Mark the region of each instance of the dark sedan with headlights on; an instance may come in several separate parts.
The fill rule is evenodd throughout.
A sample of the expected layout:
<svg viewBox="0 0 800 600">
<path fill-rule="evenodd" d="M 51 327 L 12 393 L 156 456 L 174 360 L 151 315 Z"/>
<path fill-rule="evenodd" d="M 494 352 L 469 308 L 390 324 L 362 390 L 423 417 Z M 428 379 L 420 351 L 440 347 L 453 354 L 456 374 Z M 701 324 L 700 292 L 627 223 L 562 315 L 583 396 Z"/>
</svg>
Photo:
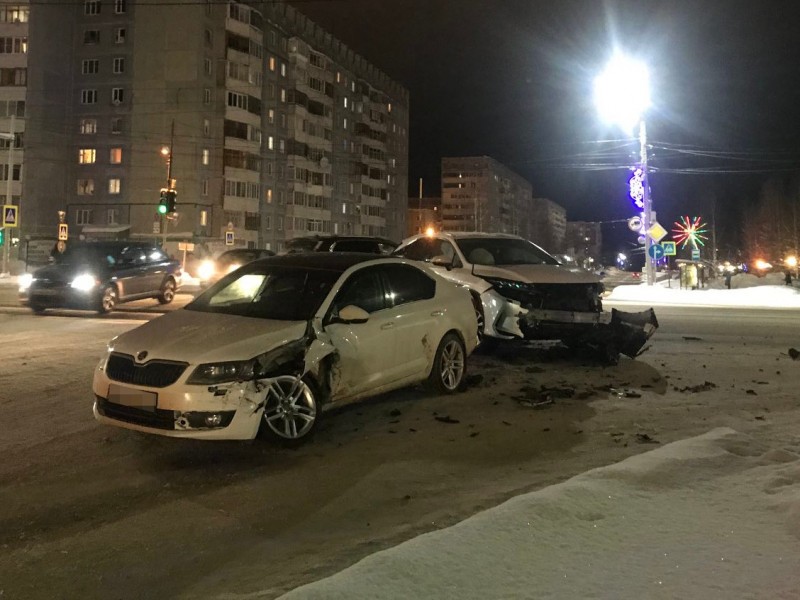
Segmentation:
<svg viewBox="0 0 800 600">
<path fill-rule="evenodd" d="M 64 252 L 54 256 L 54 262 L 20 278 L 19 294 L 21 302 L 39 314 L 50 308 L 63 308 L 93 310 L 102 313 L 110 312 L 118 303 L 147 298 L 155 298 L 162 304 L 168 304 L 173 300 L 181 282 L 180 262 L 171 259 L 159 248 L 147 242 L 129 241 L 99 241 L 95 242 L 70 242 Z"/>
</svg>

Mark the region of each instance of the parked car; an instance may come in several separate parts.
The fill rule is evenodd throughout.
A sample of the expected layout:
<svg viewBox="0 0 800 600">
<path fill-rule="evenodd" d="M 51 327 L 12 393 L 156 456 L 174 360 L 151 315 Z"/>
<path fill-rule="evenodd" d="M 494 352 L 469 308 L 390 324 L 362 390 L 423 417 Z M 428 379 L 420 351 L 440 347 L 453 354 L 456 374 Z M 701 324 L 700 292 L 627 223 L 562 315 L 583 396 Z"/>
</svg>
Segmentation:
<svg viewBox="0 0 800 600">
<path fill-rule="evenodd" d="M 387 239 L 378 237 L 352 236 L 311 236 L 307 237 L 295 238 L 286 242 L 285 247 L 285 253 L 314 252 L 361 252 L 375 254 L 388 255 L 397 247 L 397 243 Z"/>
<path fill-rule="evenodd" d="M 322 410 L 426 380 L 436 391 L 449 394 L 462 388 L 468 357 L 477 344 L 477 325 L 469 291 L 436 275 L 428 266 L 405 260 L 348 253 L 284 255 L 255 261 L 227 275 L 183 309 L 174 311 L 115 338 L 94 373 L 94 416 L 103 423 L 166 436 L 208 439 L 251 439 L 261 430 L 277 440 L 292 444 L 306 439 L 316 427 Z"/>
<path fill-rule="evenodd" d="M 273 251 L 262 249 L 255 249 L 239 248 L 226 251 L 221 254 L 215 259 L 208 259 L 202 262 L 197 270 L 197 276 L 200 281 L 200 287 L 206 287 L 217 281 L 223 276 L 254 260 L 276 255 Z"/>
<path fill-rule="evenodd" d="M 421 234 L 404 240 L 395 252 L 396 256 L 431 263 L 444 277 L 471 289 L 481 333 L 489 342 L 493 339 L 560 339 L 569 346 L 593 346 L 608 360 L 615 361 L 620 353 L 635 357 L 658 326 L 653 309 L 641 313 L 603 312 L 601 296 L 603 286 L 598 276 L 582 269 L 563 265 L 539 246 L 518 236 L 503 234 L 441 232 L 433 235 Z"/>
<path fill-rule="evenodd" d="M 117 304 L 145 298 L 156 298 L 162 305 L 172 302 L 181 282 L 180 262 L 171 259 L 159 248 L 146 242 L 128 241 L 100 241 L 96 242 L 70 242 L 63 253 L 57 253 L 52 264 L 41 268 L 20 281 L 20 301 L 38 314 L 49 308 L 68 308 L 94 310 L 100 313 L 106 313 L 114 309 Z"/>
</svg>

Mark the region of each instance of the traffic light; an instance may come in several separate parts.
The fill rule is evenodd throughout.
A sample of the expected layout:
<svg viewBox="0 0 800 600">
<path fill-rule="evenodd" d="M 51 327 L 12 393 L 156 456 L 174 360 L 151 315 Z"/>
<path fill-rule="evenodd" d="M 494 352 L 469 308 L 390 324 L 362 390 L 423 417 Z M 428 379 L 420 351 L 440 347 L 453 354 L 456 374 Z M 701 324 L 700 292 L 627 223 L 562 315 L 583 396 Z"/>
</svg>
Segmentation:
<svg viewBox="0 0 800 600">
<path fill-rule="evenodd" d="M 160 203 L 158 207 L 158 212 L 163 215 L 173 213 L 176 211 L 176 202 L 177 192 L 173 189 L 161 188 Z"/>
</svg>

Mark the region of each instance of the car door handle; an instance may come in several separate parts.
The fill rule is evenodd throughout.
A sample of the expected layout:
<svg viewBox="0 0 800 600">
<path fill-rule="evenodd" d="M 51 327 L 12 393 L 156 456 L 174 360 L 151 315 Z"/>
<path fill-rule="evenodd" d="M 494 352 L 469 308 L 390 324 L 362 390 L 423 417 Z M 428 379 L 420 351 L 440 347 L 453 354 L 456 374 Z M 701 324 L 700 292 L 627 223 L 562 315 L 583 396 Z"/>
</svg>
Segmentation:
<svg viewBox="0 0 800 600">
<path fill-rule="evenodd" d="M 431 316 L 434 317 L 439 317 L 444 315 L 446 313 L 442 310 L 438 310 L 431 312 Z"/>
<path fill-rule="evenodd" d="M 394 327 L 394 323 L 392 322 L 389 322 L 382 324 L 380 327 L 381 330 L 385 330 L 390 329 Z"/>
</svg>

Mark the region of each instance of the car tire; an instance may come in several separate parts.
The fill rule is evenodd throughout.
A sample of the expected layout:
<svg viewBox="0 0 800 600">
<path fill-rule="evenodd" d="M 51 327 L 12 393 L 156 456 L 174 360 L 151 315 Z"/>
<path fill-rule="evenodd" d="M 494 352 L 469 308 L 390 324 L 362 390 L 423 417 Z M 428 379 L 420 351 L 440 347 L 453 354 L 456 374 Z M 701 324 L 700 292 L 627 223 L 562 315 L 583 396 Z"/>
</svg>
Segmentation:
<svg viewBox="0 0 800 600">
<path fill-rule="evenodd" d="M 46 309 L 44 306 L 37 304 L 32 303 L 28 305 L 30 306 L 29 307 L 35 315 L 43 315 Z"/>
<path fill-rule="evenodd" d="M 470 290 L 470 293 L 476 317 L 477 325 L 477 337 L 479 346 L 484 340 L 485 336 L 485 315 L 481 298 L 479 294 L 473 290 Z"/>
<path fill-rule="evenodd" d="M 176 285 L 174 280 L 171 277 L 166 279 L 162 285 L 159 295 L 157 297 L 158 302 L 163 305 L 171 303 L 174 299 L 176 291 Z"/>
<path fill-rule="evenodd" d="M 291 375 L 284 375 L 271 379 L 262 414 L 260 430 L 270 441 L 289 447 L 299 446 L 308 440 L 316 430 L 321 416 L 321 395 L 317 386 L 309 377 L 299 377 Z"/>
<path fill-rule="evenodd" d="M 428 378 L 428 385 L 432 390 L 441 394 L 451 394 L 460 391 L 463 387 L 466 376 L 466 352 L 464 344 L 460 337 L 454 332 L 449 332 L 442 339 L 435 354 L 432 368 Z"/>
<path fill-rule="evenodd" d="M 104 287 L 102 292 L 98 300 L 98 305 L 97 312 L 100 314 L 106 314 L 114 310 L 118 302 L 118 295 L 116 287 L 113 285 L 109 285 Z"/>
</svg>

